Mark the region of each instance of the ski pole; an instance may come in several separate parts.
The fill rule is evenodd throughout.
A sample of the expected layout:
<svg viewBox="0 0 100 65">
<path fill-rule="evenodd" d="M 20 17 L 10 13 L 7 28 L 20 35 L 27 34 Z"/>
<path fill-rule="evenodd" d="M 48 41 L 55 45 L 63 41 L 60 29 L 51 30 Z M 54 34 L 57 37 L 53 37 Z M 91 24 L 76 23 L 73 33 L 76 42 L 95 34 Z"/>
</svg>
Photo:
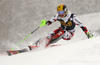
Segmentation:
<svg viewBox="0 0 100 65">
<path fill-rule="evenodd" d="M 14 48 L 15 48 L 26 39 L 37 30 L 42 26 L 46 25 L 47 20 L 46 22 L 46 20 L 42 20 L 41 23 L 41 25 L 39 26 L 27 36 L 19 43 L 13 48 L 10 50 L 14 50 Z"/>
</svg>

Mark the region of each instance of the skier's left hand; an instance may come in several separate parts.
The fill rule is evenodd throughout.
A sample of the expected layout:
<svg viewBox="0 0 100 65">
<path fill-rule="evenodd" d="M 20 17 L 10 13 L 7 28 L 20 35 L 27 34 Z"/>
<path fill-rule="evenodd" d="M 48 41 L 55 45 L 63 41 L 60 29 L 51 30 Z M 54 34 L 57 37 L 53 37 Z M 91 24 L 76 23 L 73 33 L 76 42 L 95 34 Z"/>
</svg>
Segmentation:
<svg viewBox="0 0 100 65">
<path fill-rule="evenodd" d="M 92 34 L 89 32 L 86 33 L 86 34 L 88 38 L 93 38 L 93 34 Z"/>
</svg>

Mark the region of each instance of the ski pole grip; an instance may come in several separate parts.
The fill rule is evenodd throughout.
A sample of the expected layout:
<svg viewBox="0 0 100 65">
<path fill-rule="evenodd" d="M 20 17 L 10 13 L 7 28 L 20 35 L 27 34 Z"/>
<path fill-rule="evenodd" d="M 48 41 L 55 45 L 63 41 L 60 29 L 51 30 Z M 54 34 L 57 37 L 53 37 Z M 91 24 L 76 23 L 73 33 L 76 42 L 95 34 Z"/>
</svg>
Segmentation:
<svg viewBox="0 0 100 65">
<path fill-rule="evenodd" d="M 45 26 L 47 21 L 46 20 L 42 20 L 41 23 L 42 24 L 38 27 Z"/>
</svg>

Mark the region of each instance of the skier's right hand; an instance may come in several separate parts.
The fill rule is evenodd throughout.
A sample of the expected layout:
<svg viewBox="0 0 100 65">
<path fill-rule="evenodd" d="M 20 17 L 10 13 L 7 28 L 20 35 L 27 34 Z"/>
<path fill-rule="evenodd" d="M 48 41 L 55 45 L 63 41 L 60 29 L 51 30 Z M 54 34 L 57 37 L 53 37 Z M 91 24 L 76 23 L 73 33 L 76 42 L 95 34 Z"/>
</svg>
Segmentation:
<svg viewBox="0 0 100 65">
<path fill-rule="evenodd" d="M 42 24 L 38 27 L 45 26 L 47 21 L 46 20 L 42 20 L 41 23 Z"/>
<path fill-rule="evenodd" d="M 51 21 L 47 21 L 46 24 L 49 25 L 53 23 Z"/>
</svg>

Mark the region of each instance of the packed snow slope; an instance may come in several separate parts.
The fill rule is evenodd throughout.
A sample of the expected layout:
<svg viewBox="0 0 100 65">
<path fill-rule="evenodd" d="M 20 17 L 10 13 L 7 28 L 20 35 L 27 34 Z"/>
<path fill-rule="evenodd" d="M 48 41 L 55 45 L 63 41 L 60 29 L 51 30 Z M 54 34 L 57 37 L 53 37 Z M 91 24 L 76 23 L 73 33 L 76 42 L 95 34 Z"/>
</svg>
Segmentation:
<svg viewBox="0 0 100 65">
<path fill-rule="evenodd" d="M 95 38 L 94 38 L 81 41 L 74 43 L 72 43 L 65 45 L 53 47 L 38 51 L 29 53 L 22 53 L 17 55 L 11 56 L 4 56 L 0 57 L 0 65 L 93 65 L 97 64 L 95 65 L 100 65 L 100 36 L 99 36 Z M 61 41 L 59 42 L 61 43 L 65 43 L 67 42 Z"/>
</svg>

